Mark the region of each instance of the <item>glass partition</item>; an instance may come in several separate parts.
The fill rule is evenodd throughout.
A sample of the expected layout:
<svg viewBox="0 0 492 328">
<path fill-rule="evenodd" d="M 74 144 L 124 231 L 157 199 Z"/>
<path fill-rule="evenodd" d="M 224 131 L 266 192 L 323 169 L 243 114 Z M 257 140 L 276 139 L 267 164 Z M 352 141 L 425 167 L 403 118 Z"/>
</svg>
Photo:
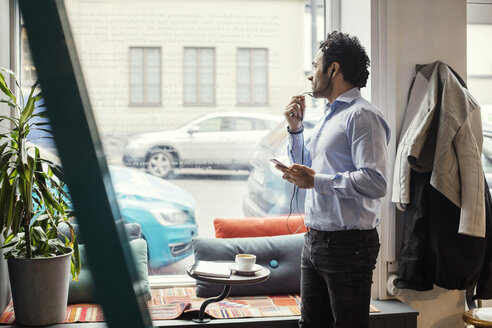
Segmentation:
<svg viewBox="0 0 492 328">
<path fill-rule="evenodd" d="M 304 193 L 301 189 L 292 201 L 293 186 L 283 180 L 268 159 L 275 157 L 286 161 L 287 136 L 282 112 L 290 97 L 312 89 L 306 77 L 311 69 L 311 62 L 325 33 L 325 13 L 331 2 L 322 0 L 254 1 L 185 0 L 178 2 L 169 0 L 113 1 L 72 0 L 65 4 L 90 99 L 121 213 L 125 222 L 139 223 L 148 245 L 149 273 L 153 275 L 184 274 L 186 268 L 194 262 L 191 243 L 193 237 L 214 237 L 213 219 L 217 217 L 237 218 L 276 215 L 303 214 Z M 350 12 L 359 7 L 357 22 L 346 15 L 341 17 L 342 29 L 359 36 L 369 53 L 369 5 L 359 1 L 344 2 L 341 12 Z M 28 88 L 36 78 L 36 70 L 31 58 L 26 33 L 22 28 L 21 51 L 22 83 Z M 309 99 L 305 124 L 307 136 L 322 112 L 323 102 Z M 56 145 L 48 139 L 34 138 L 40 146 L 56 155 Z"/>
</svg>

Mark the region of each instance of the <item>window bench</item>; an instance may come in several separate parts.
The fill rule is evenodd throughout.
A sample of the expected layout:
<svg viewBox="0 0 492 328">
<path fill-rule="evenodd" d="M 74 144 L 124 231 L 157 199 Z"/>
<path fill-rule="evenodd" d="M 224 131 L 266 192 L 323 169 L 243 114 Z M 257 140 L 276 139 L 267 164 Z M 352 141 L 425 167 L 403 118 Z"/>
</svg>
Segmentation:
<svg viewBox="0 0 492 328">
<path fill-rule="evenodd" d="M 246 318 L 224 319 L 212 319 L 207 325 L 196 323 L 190 320 L 176 320 L 154 321 L 154 327 L 160 327 L 173 328 L 197 326 L 215 327 L 222 328 L 228 327 L 237 328 L 297 328 L 298 316 L 291 316 L 287 317 Z M 391 300 L 379 301 L 373 300 L 370 302 L 382 312 L 370 313 L 370 328 L 392 328 L 396 327 L 403 328 L 416 328 L 418 312 L 409 306 L 397 300 Z M 49 328 L 107 328 L 106 323 L 78 323 L 53 325 Z M 18 326 L 0 326 L 0 328 L 21 328 Z"/>
</svg>

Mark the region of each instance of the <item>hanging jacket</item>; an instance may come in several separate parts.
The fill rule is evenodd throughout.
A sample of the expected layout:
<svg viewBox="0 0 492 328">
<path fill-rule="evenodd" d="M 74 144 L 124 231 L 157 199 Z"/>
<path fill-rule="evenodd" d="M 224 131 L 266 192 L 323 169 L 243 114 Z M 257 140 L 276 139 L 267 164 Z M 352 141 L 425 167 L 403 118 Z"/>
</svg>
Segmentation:
<svg viewBox="0 0 492 328">
<path fill-rule="evenodd" d="M 433 289 L 434 284 L 442 288 L 464 290 L 478 283 L 476 293 L 477 297 L 488 299 L 492 298 L 492 246 L 490 242 L 492 226 L 492 202 L 486 181 L 483 177 L 486 191 L 485 196 L 487 238 L 475 237 L 457 233 L 461 210 L 431 185 L 431 172 L 422 173 L 411 170 L 411 179 L 410 194 L 412 201 L 406 208 L 404 215 L 402 246 L 400 254 L 398 279 L 394 283 L 400 288 L 424 291 Z"/>
<path fill-rule="evenodd" d="M 430 184 L 460 209 L 460 220 L 457 232 L 467 235 L 485 237 L 485 216 L 483 170 L 481 165 L 482 135 L 480 108 L 478 104 L 470 94 L 459 76 L 444 63 L 438 61 L 427 65 L 418 65 L 415 79 L 411 91 L 396 157 L 393 184 L 392 201 L 396 203 L 398 208 L 403 210 L 413 201 L 410 196 L 411 168 L 417 172 L 431 172 Z"/>
</svg>

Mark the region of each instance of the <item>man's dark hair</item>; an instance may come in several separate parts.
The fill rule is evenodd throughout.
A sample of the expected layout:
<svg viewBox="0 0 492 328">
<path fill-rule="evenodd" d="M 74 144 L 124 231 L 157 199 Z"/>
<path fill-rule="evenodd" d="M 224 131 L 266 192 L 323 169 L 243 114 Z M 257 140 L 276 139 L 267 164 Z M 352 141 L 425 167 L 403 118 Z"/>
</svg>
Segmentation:
<svg viewBox="0 0 492 328">
<path fill-rule="evenodd" d="M 344 77 L 344 79 L 356 87 L 362 88 L 366 86 L 367 81 L 369 74 L 368 68 L 370 64 L 370 60 L 366 53 L 364 48 L 357 37 L 352 37 L 345 33 L 335 31 L 329 34 L 328 34 L 326 39 L 320 43 L 320 48 L 323 53 L 323 73 L 326 74 L 329 66 L 334 62 L 338 62 L 340 65 L 340 69 Z"/>
</svg>

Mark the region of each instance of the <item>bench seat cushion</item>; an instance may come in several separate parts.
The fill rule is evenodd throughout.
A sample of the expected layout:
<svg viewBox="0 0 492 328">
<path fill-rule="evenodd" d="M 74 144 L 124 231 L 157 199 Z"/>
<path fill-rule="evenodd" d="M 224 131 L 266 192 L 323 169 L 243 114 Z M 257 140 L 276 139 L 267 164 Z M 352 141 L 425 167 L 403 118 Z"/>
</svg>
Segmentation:
<svg viewBox="0 0 492 328">
<path fill-rule="evenodd" d="M 234 296 L 263 295 L 292 294 L 300 293 L 300 260 L 304 238 L 304 234 L 295 234 L 293 235 L 287 235 L 268 237 L 246 238 L 229 238 L 225 239 L 213 238 L 193 238 L 193 245 L 195 261 L 201 260 L 214 261 L 212 260 L 234 261 L 235 255 L 239 253 L 246 253 L 255 254 L 257 257 L 256 263 L 261 265 L 269 269 L 271 273 L 269 279 L 261 283 L 244 285 L 233 285 L 229 295 Z M 208 282 L 197 281 L 197 297 L 207 297 L 219 295 L 223 288 L 223 285 L 207 283 Z"/>
<path fill-rule="evenodd" d="M 307 230 L 304 224 L 303 216 L 297 215 L 292 215 L 289 217 L 285 215 L 283 216 L 260 217 L 238 218 L 218 218 L 214 219 L 215 237 L 218 238 L 258 237 L 267 236 L 286 235 L 296 233 L 305 233 Z"/>
</svg>

